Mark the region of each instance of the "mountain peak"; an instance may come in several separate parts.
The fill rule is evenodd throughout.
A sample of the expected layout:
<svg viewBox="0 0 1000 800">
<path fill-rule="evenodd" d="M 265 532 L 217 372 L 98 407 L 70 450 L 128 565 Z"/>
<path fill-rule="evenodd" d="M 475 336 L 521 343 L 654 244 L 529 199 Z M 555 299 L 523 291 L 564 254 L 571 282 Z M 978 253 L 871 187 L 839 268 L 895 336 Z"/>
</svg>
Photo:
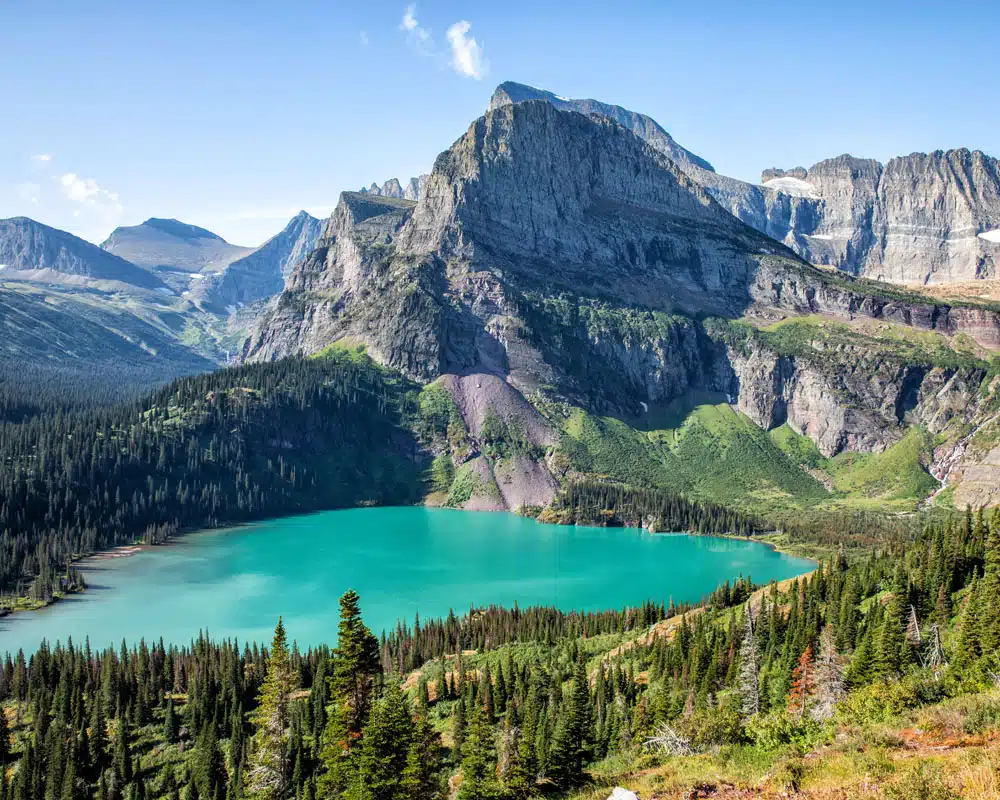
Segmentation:
<svg viewBox="0 0 1000 800">
<path fill-rule="evenodd" d="M 156 277 L 127 261 L 67 232 L 49 226 L 27 217 L 20 216 L 0 221 L 0 263 L 11 269 L 39 274 L 45 281 L 58 282 L 72 279 L 81 280 L 115 281 L 146 289 L 162 288 L 164 284 Z"/>
<path fill-rule="evenodd" d="M 212 239 L 220 241 L 226 241 L 221 237 L 206 229 L 171 218 L 149 218 L 138 227 L 145 227 L 152 228 L 168 235 L 183 239 Z"/>
<path fill-rule="evenodd" d="M 649 116 L 615 105 L 592 99 L 570 99 L 546 90 L 515 82 L 504 82 L 497 87 L 490 101 L 489 110 L 494 110 L 505 105 L 531 101 L 544 101 L 561 111 L 573 111 L 586 115 L 598 115 L 610 119 L 644 140 L 652 147 L 668 157 L 689 173 L 701 171 L 714 172 L 712 164 L 678 144 L 662 126 Z"/>
</svg>

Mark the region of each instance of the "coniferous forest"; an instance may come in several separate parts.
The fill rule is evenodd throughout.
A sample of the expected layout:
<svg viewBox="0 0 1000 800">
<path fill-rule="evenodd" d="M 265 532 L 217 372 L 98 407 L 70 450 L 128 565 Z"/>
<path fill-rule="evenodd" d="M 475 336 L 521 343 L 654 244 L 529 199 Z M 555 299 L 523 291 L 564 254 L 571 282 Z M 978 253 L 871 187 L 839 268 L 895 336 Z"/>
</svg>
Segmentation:
<svg viewBox="0 0 1000 800">
<path fill-rule="evenodd" d="M 1000 669 L 1000 516 L 969 513 L 851 559 L 835 555 L 804 578 L 759 588 L 742 581 L 722 586 L 697 607 L 667 608 L 653 603 L 612 613 L 579 614 L 547 609 L 473 609 L 467 616 L 404 625 L 377 638 L 363 623 L 360 598 L 351 591 L 342 597 L 336 646 L 299 651 L 279 619 L 270 647 L 200 639 L 183 648 L 143 642 L 97 653 L 78 641 L 6 658 L 0 672 L 0 760 L 6 767 L 0 795 L 5 798 L 399 798 L 523 798 L 581 791 L 609 764 L 654 764 L 695 754 L 761 754 L 775 762 L 775 774 L 793 788 L 805 773 L 801 753 L 831 741 L 838 726 L 863 724 L 964 696 L 970 710 L 963 723 L 971 734 L 1000 725 L 1000 702 L 990 690 Z"/>
</svg>

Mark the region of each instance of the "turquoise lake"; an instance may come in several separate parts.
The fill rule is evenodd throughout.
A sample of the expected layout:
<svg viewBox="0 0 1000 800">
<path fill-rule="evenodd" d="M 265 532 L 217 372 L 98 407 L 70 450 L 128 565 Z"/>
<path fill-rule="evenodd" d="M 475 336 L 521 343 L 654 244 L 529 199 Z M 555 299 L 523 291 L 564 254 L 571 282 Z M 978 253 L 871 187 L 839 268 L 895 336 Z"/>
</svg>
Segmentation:
<svg viewBox="0 0 1000 800">
<path fill-rule="evenodd" d="M 268 641 L 279 614 L 283 617 L 290 636 L 303 646 L 335 641 L 339 596 L 350 587 L 359 592 L 365 621 L 376 633 L 395 626 L 398 619 L 429 618 L 467 611 L 470 605 L 553 605 L 565 610 L 602 610 L 654 600 L 697 601 L 724 581 L 744 574 L 760 584 L 808 572 L 814 564 L 753 542 L 680 534 L 654 535 L 634 529 L 548 526 L 511 514 L 404 507 L 343 510 L 269 521 L 237 528 L 196 533 L 130 557 L 86 562 L 83 569 L 91 589 L 43 610 L 0 618 L 0 651 L 35 650 L 42 640 L 82 643 L 87 635 L 93 647 L 163 638 L 167 643 L 186 644 L 203 629 L 215 638 Z"/>
</svg>

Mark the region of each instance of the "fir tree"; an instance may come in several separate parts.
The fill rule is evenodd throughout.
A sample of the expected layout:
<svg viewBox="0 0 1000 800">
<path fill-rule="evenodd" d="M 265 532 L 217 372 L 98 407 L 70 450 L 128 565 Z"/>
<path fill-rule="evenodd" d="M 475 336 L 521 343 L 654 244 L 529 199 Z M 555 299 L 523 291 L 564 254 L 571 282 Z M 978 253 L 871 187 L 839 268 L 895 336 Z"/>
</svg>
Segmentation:
<svg viewBox="0 0 1000 800">
<path fill-rule="evenodd" d="M 298 688 L 298 676 L 291 666 L 285 630 L 280 616 L 272 639 L 266 676 L 259 692 L 257 707 L 251 719 L 256 730 L 251 740 L 248 767 L 244 775 L 246 797 L 264 800 L 275 800 L 284 796 L 289 778 L 288 750 L 291 694 Z"/>
<path fill-rule="evenodd" d="M 560 716 L 549 754 L 549 774 L 560 787 L 568 787 L 578 784 L 584 777 L 584 766 L 588 759 L 591 745 L 591 728 L 592 720 L 588 681 L 584 664 L 581 655 L 576 661 L 569 699 Z"/>
<path fill-rule="evenodd" d="M 391 680 L 380 697 L 373 705 L 357 755 L 357 768 L 349 794 L 352 799 L 361 800 L 395 800 L 403 798 L 402 783 L 413 735 L 413 724 L 407 702 L 396 682 Z"/>
<path fill-rule="evenodd" d="M 413 729 L 412 737 L 401 782 L 401 797 L 407 800 L 434 800 L 440 796 L 441 741 L 424 712 L 417 716 Z"/>
<path fill-rule="evenodd" d="M 492 730 L 486 721 L 483 709 L 477 704 L 471 712 L 467 734 L 462 750 L 461 774 L 462 781 L 456 800 L 497 800 L 502 796 L 496 773 L 496 753 Z"/>
<path fill-rule="evenodd" d="M 362 733 L 363 725 L 369 715 L 376 677 L 381 674 L 377 640 L 363 623 L 360 611 L 360 601 L 356 592 L 350 590 L 340 598 L 340 620 L 338 628 L 338 645 L 333 656 L 333 672 L 329 686 L 330 704 L 322 757 L 325 772 L 321 788 L 324 793 L 336 793 L 345 791 L 352 779 L 352 757 Z"/>
</svg>

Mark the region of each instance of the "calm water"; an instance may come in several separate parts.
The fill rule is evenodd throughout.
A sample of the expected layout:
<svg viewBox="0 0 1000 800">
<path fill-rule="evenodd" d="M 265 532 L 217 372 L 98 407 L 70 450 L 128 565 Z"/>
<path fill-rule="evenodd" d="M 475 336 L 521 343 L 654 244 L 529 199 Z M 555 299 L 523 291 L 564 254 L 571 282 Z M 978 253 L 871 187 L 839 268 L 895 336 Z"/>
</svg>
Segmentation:
<svg viewBox="0 0 1000 800">
<path fill-rule="evenodd" d="M 91 590 L 43 610 L 0 619 L 0 651 L 34 650 L 42 639 L 81 642 L 88 634 L 94 647 L 162 637 L 167 642 L 185 644 L 203 628 L 215 636 L 268 641 L 277 617 L 282 614 L 291 637 L 303 645 L 335 641 L 339 597 L 348 587 L 360 592 L 365 620 L 376 633 L 418 613 L 425 618 L 465 612 L 470 604 L 553 605 L 568 610 L 617 608 L 651 599 L 695 602 L 723 581 L 744 574 L 760 583 L 808 572 L 813 563 L 749 542 L 683 535 L 654 535 L 633 530 L 542 525 L 514 515 L 411 507 L 345 510 L 272 521 L 235 529 L 192 534 L 175 543 L 130 557 L 91 563 L 84 571 Z"/>
</svg>

